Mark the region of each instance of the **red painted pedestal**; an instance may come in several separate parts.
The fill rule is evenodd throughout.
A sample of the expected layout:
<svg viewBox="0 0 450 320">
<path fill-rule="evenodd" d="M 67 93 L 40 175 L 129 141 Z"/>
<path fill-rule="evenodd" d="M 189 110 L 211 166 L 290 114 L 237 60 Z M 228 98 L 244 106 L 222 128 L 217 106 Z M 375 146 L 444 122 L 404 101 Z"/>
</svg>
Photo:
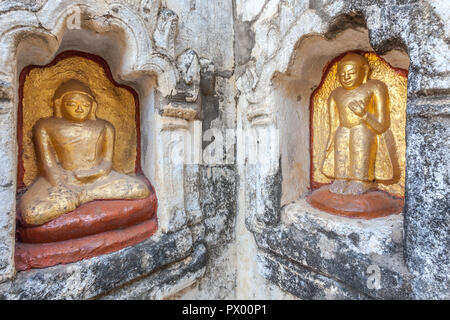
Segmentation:
<svg viewBox="0 0 450 320">
<path fill-rule="evenodd" d="M 371 191 L 361 195 L 346 195 L 336 194 L 329 191 L 329 186 L 324 186 L 319 189 L 315 190 L 308 199 L 308 202 L 314 207 L 327 212 L 338 215 L 354 218 L 372 219 L 393 214 L 397 214 L 401 212 L 403 208 L 403 199 L 395 198 L 383 191 Z"/>
<path fill-rule="evenodd" d="M 157 203 L 156 196 L 152 187 L 150 196 L 144 199 L 136 200 L 102 200 L 94 201 L 84 204 L 75 210 L 45 224 L 38 226 L 18 226 L 17 234 L 19 241 L 16 245 L 15 260 L 16 270 L 20 271 L 35 268 L 43 268 L 59 264 L 70 263 L 119 250 L 128 246 L 134 245 L 150 237 L 157 229 L 157 221 L 156 217 Z"/>
</svg>

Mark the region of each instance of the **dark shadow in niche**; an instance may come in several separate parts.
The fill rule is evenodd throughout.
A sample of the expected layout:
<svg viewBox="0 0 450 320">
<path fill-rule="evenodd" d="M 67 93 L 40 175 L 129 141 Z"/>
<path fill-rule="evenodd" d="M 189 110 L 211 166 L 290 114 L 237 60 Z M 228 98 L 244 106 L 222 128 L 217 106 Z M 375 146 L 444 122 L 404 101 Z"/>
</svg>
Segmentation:
<svg viewBox="0 0 450 320">
<path fill-rule="evenodd" d="M 355 12 L 353 13 L 340 15 L 334 18 L 329 25 L 328 30 L 324 35 L 326 40 L 332 40 L 336 38 L 338 34 L 346 30 L 350 29 L 354 29 L 356 30 L 360 28 L 367 29 L 367 26 L 364 15 L 360 12 Z"/>
</svg>

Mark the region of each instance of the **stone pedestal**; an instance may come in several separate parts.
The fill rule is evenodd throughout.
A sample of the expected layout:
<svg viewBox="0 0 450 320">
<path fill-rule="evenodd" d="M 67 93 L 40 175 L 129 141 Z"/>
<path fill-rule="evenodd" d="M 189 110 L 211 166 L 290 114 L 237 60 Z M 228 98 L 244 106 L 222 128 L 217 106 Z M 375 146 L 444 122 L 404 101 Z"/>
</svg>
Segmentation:
<svg viewBox="0 0 450 320">
<path fill-rule="evenodd" d="M 324 211 L 338 215 L 354 218 L 372 219 L 402 212 L 403 206 L 403 199 L 391 197 L 388 193 L 380 191 L 372 191 L 359 195 L 346 195 L 331 193 L 328 186 L 324 186 L 314 191 L 308 199 L 308 202 L 314 207 Z"/>
<path fill-rule="evenodd" d="M 136 244 L 150 237 L 157 229 L 157 221 L 156 216 L 157 202 L 154 189 L 150 187 L 151 193 L 147 198 L 136 200 L 107 200 L 93 201 L 82 205 L 74 210 L 40 226 L 19 226 L 17 232 L 19 241 L 16 245 L 15 256 L 16 270 L 20 271 L 32 268 L 43 268 L 59 264 L 65 264 L 111 252 Z"/>
</svg>

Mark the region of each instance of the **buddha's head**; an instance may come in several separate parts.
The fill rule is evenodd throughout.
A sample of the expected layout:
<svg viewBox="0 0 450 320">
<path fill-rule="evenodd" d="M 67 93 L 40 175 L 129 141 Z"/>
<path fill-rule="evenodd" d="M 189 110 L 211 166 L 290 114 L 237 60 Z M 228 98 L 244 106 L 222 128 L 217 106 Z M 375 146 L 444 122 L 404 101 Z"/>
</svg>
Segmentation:
<svg viewBox="0 0 450 320">
<path fill-rule="evenodd" d="M 366 58 L 361 55 L 354 53 L 348 53 L 340 60 L 338 64 L 337 71 L 340 83 L 345 89 L 350 90 L 354 89 L 358 87 L 363 83 L 367 81 L 369 74 L 370 68 Z"/>
<path fill-rule="evenodd" d="M 95 113 L 97 104 L 93 94 L 89 87 L 82 82 L 74 79 L 71 79 L 61 84 L 55 92 L 54 96 L 55 116 L 58 117 L 63 117 L 68 120 L 73 121 L 82 122 L 88 119 L 92 120 L 96 120 Z"/>
</svg>

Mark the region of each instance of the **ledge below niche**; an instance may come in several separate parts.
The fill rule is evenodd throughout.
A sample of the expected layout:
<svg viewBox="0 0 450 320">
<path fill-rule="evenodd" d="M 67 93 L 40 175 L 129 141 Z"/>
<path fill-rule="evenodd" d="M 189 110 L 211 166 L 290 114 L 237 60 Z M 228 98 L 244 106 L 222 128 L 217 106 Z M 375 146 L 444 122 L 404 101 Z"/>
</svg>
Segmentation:
<svg viewBox="0 0 450 320">
<path fill-rule="evenodd" d="M 281 211 L 281 222 L 276 226 L 267 226 L 254 230 L 255 239 L 259 250 L 258 254 L 261 273 L 265 278 L 275 283 L 285 290 L 303 299 L 312 299 L 319 298 L 309 291 L 292 289 L 292 283 L 310 282 L 310 286 L 317 286 L 317 290 L 323 287 L 323 283 L 337 283 L 346 288 L 347 293 L 336 296 L 342 298 L 359 295 L 377 299 L 408 299 L 412 298 L 410 279 L 410 275 L 405 265 L 403 257 L 403 214 L 368 220 L 355 219 L 337 216 L 326 213 L 312 207 L 304 197 L 297 201 L 287 205 Z M 300 278 L 285 281 L 282 269 L 291 270 L 292 276 Z M 295 272 L 292 266 L 305 272 Z M 379 273 L 378 283 L 373 282 Z"/>
<path fill-rule="evenodd" d="M 188 287 L 194 279 L 201 277 L 206 264 L 206 251 L 203 245 L 199 244 L 194 249 L 191 231 L 186 228 L 176 232 L 167 234 L 158 234 L 134 246 L 125 248 L 119 251 L 84 260 L 74 263 L 53 266 L 49 268 L 18 272 L 13 279 L 0 284 L 0 299 L 90 299 L 99 296 L 106 296 L 115 290 L 145 277 L 152 277 L 163 283 L 167 282 L 176 287 L 184 288 L 184 281 Z M 193 275 L 185 279 L 172 272 L 173 266 L 181 262 L 184 268 L 188 268 Z"/>
</svg>

